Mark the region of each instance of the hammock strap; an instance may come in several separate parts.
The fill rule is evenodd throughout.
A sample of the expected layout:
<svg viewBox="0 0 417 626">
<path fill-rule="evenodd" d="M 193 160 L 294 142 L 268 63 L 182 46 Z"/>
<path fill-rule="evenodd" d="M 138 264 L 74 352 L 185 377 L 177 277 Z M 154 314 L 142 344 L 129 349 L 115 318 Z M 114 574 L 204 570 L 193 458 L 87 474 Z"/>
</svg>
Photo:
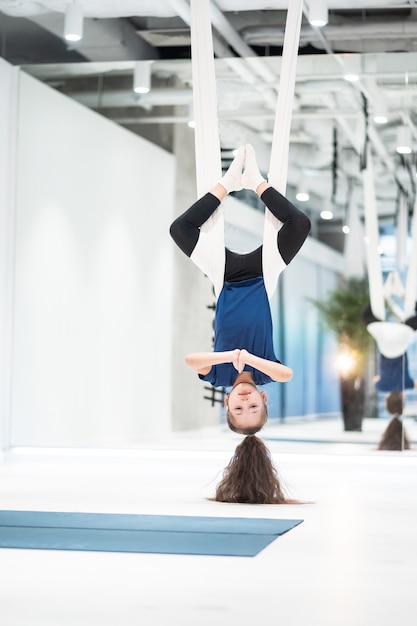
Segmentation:
<svg viewBox="0 0 417 626">
<path fill-rule="evenodd" d="M 290 131 L 295 88 L 296 72 L 303 7 L 303 0 L 292 0 L 288 5 L 279 85 L 269 169 L 268 182 L 285 196 L 287 183 Z M 275 291 L 279 274 L 286 267 L 277 249 L 277 236 L 282 224 L 266 207 L 265 213 L 263 240 L 263 267 L 265 286 L 270 300 Z"/>
<path fill-rule="evenodd" d="M 383 284 L 381 263 L 378 249 L 379 239 L 379 235 L 377 215 L 372 157 L 369 144 L 367 150 L 366 162 L 367 166 L 362 171 L 363 180 L 364 198 L 365 231 L 367 239 L 367 247 L 366 245 L 370 304 L 373 315 L 381 321 L 385 320 L 385 305 L 383 291 Z"/>
<path fill-rule="evenodd" d="M 417 196 L 414 203 L 413 212 L 411 233 L 412 241 L 412 245 L 411 256 L 408 267 L 405 293 L 404 310 L 404 318 L 407 319 L 415 314 L 415 308 L 417 297 Z"/>
<path fill-rule="evenodd" d="M 190 0 L 190 11 L 191 50 L 195 127 L 195 151 L 197 194 L 199 198 L 209 191 L 220 179 L 222 174 L 215 71 L 212 30 L 209 0 Z M 191 256 L 192 260 L 209 278 L 213 284 L 217 298 L 222 288 L 225 262 L 224 223 L 223 207 L 222 204 L 201 228 L 198 242 Z"/>
</svg>

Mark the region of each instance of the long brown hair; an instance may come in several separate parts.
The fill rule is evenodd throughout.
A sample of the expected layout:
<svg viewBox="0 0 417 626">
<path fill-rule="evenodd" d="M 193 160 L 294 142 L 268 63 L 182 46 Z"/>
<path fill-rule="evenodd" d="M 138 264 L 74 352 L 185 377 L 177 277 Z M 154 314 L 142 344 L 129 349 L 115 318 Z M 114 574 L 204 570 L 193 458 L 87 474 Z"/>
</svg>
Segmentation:
<svg viewBox="0 0 417 626">
<path fill-rule="evenodd" d="M 408 438 L 401 418 L 404 408 L 404 397 L 402 392 L 390 392 L 385 399 L 386 410 L 394 416 L 389 422 L 385 430 L 382 435 L 378 445 L 377 450 L 400 451 L 410 449 L 410 443 Z"/>
<path fill-rule="evenodd" d="M 222 479 L 217 486 L 214 500 L 221 502 L 257 504 L 298 504 L 302 503 L 295 500 L 288 499 L 282 486 L 276 469 L 273 464 L 269 450 L 262 440 L 255 436 L 246 436 L 236 449 L 232 458 L 223 473 Z"/>
<path fill-rule="evenodd" d="M 379 443 L 377 449 L 378 450 L 401 451 L 410 449 L 410 443 L 405 430 L 402 420 L 397 416 L 396 416 L 391 419 L 382 435 Z"/>
</svg>

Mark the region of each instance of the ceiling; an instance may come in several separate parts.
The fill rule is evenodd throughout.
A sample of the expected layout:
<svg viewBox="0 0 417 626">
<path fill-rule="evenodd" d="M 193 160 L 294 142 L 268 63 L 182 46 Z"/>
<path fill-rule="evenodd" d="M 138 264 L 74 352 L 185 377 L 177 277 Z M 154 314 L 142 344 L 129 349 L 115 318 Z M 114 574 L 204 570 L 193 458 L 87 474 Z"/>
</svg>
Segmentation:
<svg viewBox="0 0 417 626">
<path fill-rule="evenodd" d="M 288 176 L 288 195 L 295 203 L 295 192 L 304 182 L 311 197 L 307 204 L 313 221 L 313 235 L 338 250 L 343 250 L 344 236 L 342 230 L 351 193 L 362 203 L 361 166 L 366 135 L 372 149 L 377 189 L 377 207 L 380 223 L 389 229 L 394 225 L 401 191 L 412 207 L 416 190 L 417 113 L 417 0 L 407 2 L 328 0 L 329 22 L 322 28 L 312 27 L 307 20 L 308 6 L 306 1 L 302 25 L 290 141 L 290 160 Z M 64 15 L 67 3 L 59 0 L 0 0 L 0 42 L 1 56 L 57 89 L 129 129 L 171 150 L 174 126 L 189 122 L 192 85 L 190 54 L 189 6 L 187 0 L 82 0 L 84 16 L 84 35 L 80 42 L 70 45 L 63 39 Z M 211 6 L 221 141 L 223 162 L 226 167 L 234 148 L 248 140 L 255 146 L 262 171 L 267 172 L 273 128 L 288 0 L 212 0 Z M 152 86 L 149 93 L 137 96 L 132 89 L 134 67 L 138 61 L 151 65 Z M 408 156 L 396 153 L 398 127 L 405 125 L 410 131 L 413 150 Z M 349 62 L 358 62 L 359 81 L 352 83 L 342 77 Z M 382 103 L 386 107 L 387 124 L 376 124 L 372 117 Z M 333 220 L 323 220 L 320 216 L 321 209 L 332 209 Z"/>
</svg>

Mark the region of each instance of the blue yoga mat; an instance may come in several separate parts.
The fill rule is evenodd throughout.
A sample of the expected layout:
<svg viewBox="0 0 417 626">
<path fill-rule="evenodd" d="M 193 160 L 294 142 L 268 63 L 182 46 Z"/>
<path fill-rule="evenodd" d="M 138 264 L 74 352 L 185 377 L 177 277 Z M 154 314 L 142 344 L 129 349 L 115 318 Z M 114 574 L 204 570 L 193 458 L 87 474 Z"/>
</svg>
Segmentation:
<svg viewBox="0 0 417 626">
<path fill-rule="evenodd" d="M 180 516 L 87 513 L 67 512 L 13 511 L 2 510 L 0 514 L 0 548 L 67 550 L 179 554 L 237 556 L 255 556 L 275 539 L 299 524 L 304 520 Z"/>
</svg>

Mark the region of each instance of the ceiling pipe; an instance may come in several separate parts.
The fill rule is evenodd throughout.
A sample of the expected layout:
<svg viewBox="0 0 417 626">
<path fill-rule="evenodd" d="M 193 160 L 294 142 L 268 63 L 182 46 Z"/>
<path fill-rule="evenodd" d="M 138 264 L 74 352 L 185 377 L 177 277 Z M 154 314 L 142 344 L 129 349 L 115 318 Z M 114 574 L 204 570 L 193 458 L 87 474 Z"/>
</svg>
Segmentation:
<svg viewBox="0 0 417 626">
<path fill-rule="evenodd" d="M 129 88 L 124 90 L 118 90 L 106 91 L 100 94 L 100 106 L 98 107 L 98 96 L 97 91 L 84 91 L 67 93 L 72 98 L 85 105 L 92 108 L 126 108 L 128 101 L 132 107 L 139 106 L 150 109 L 154 106 L 166 106 L 187 105 L 192 99 L 192 89 L 152 89 L 150 92 L 137 95 Z"/>
<path fill-rule="evenodd" d="M 376 153 L 379 157 L 382 164 L 393 177 L 396 183 L 402 188 L 395 171 L 395 167 L 393 159 L 388 154 L 383 143 L 380 138 L 375 128 L 371 124 L 368 127 L 368 137 L 371 145 Z M 363 146 L 359 145 L 356 137 L 347 123 L 347 117 L 339 114 L 335 119 L 338 125 L 342 130 L 359 156 Z M 319 38 L 328 54 L 334 54 L 334 53 L 328 40 L 328 36 L 331 31 L 327 25 L 325 30 L 326 36 L 322 29 L 312 26 L 311 28 Z M 364 85 L 360 79 L 357 83 L 349 83 L 357 95 L 361 94 L 366 98 L 368 102 L 372 103 L 373 99 L 368 89 Z M 335 57 L 338 63 L 343 67 L 344 63 L 342 56 L 336 54 Z M 306 1 L 304 12 L 308 11 L 309 7 Z M 413 9 L 412 14 L 415 14 Z"/>
<path fill-rule="evenodd" d="M 224 58 L 224 62 L 244 80 L 253 84 L 257 82 L 259 76 L 267 83 L 273 83 L 275 88 L 271 91 L 265 91 L 264 96 L 268 106 L 275 109 L 276 99 L 276 90 L 278 86 L 278 81 L 277 77 L 254 51 L 246 43 L 235 29 L 231 25 L 217 6 L 212 0 L 211 5 L 211 16 L 213 28 L 218 31 L 227 44 L 239 55 L 240 63 L 237 63 L 235 58 Z M 191 20 L 189 3 L 185 0 L 170 0 L 170 3 L 184 22 L 190 27 Z M 214 45 L 215 53 L 218 49 L 218 46 Z M 218 40 L 215 33 L 213 33 L 213 38 Z M 245 62 L 243 65 L 242 58 Z"/>
<path fill-rule="evenodd" d="M 165 123 L 169 124 L 186 123 L 189 121 L 189 115 L 180 115 L 176 114 L 170 115 L 159 115 L 155 114 L 146 116 L 134 115 L 122 116 L 123 117 L 111 116 L 115 122 L 122 124 L 136 123 L 143 124 L 154 124 Z M 229 111 L 225 112 L 220 112 L 219 116 L 221 120 L 231 120 L 236 121 L 238 119 L 244 121 L 253 119 L 259 117 L 259 113 L 247 111 L 249 112 L 240 111 L 238 117 L 235 111 Z M 311 114 L 294 112 L 292 117 L 295 119 L 320 120 L 328 120 L 330 116 L 328 111 Z M 266 112 L 261 118 L 274 121 L 274 112 Z M 350 114 L 346 111 L 346 117 L 357 117 L 357 114 Z M 339 110 L 337 115 L 333 114 L 335 119 L 340 115 L 345 115 Z M 297 139 L 292 139 L 291 143 L 297 144 Z M 76 98 L 80 103 L 82 99 L 80 96 L 80 99 Z M 316 159 L 316 154 L 314 163 L 317 167 Z M 180 104 L 186 104 L 185 102 Z M 299 143 L 303 143 L 301 140 Z"/>
<path fill-rule="evenodd" d="M 370 20 L 364 23 L 359 22 L 352 24 L 328 24 L 323 29 L 327 41 L 338 41 L 343 40 L 356 41 L 360 41 L 363 47 L 363 40 L 368 41 L 377 39 L 392 40 L 416 39 L 417 31 L 417 24 L 415 20 L 397 20 L 380 22 L 376 20 Z M 270 45 L 275 46 L 283 46 L 284 34 L 277 28 L 266 26 L 250 28 L 245 29 L 242 36 L 245 42 L 250 45 L 266 46 Z M 306 45 L 312 41 L 312 32 L 314 32 L 316 37 L 323 41 L 320 35 L 320 29 L 309 25 L 301 28 L 300 39 L 300 45 Z"/>
<path fill-rule="evenodd" d="M 245 59 L 257 75 L 261 76 L 266 82 L 271 82 L 276 81 L 276 76 L 257 55 L 253 50 L 233 27 L 218 7 L 216 3 L 212 0 L 210 7 L 212 25 L 227 43 L 239 56 Z M 190 8 L 186 0 L 170 0 L 172 7 L 176 10 L 183 21 L 190 26 L 191 21 Z"/>
<path fill-rule="evenodd" d="M 262 60 L 245 41 L 235 29 L 231 25 L 227 19 L 217 6 L 214 0 L 211 1 L 211 13 L 213 26 L 236 52 L 240 57 L 245 58 L 246 62 L 254 71 L 258 75 L 267 82 L 273 82 L 277 80 L 276 76 Z"/>
<path fill-rule="evenodd" d="M 182 20 L 186 25 L 190 26 L 191 22 L 191 17 L 190 6 L 188 2 L 184 0 L 169 0 L 169 3 L 172 7 L 176 13 Z M 233 53 L 227 45 L 213 32 L 213 45 L 214 53 L 217 58 L 227 57 L 233 55 Z"/>
</svg>

